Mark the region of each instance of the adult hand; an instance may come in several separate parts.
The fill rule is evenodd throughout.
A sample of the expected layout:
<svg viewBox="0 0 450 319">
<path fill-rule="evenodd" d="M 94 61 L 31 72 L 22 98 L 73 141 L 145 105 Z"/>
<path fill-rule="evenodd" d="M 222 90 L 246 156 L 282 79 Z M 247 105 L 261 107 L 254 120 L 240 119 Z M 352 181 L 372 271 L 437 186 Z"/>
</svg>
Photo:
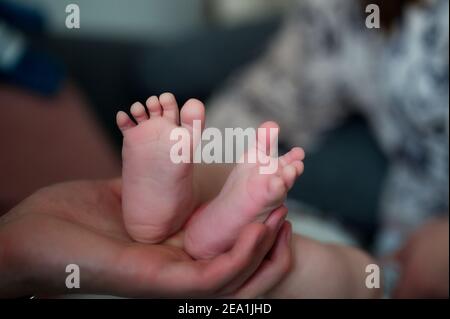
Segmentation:
<svg viewBox="0 0 450 319">
<path fill-rule="evenodd" d="M 405 246 L 399 252 L 396 257 L 401 266 L 402 272 L 394 297 L 399 298 L 448 298 L 449 294 L 449 222 L 447 218 L 442 220 L 436 220 L 427 224 L 414 233 Z"/>
<path fill-rule="evenodd" d="M 85 181 L 65 183 L 45 188 L 32 195 L 0 219 L 0 296 L 11 297 L 27 295 L 52 295 L 64 293 L 92 293 L 134 297 L 214 297 L 226 295 L 236 297 L 255 297 L 272 288 L 285 274 L 290 264 L 290 250 L 288 240 L 291 226 L 285 222 L 286 211 L 284 207 L 273 212 L 265 224 L 253 224 L 246 227 L 231 250 L 211 260 L 205 261 L 195 261 L 180 248 L 167 243 L 156 245 L 136 243 L 128 235 L 124 227 L 121 212 L 121 187 L 120 180 L 104 181 Z M 80 269 L 80 288 L 70 290 L 65 287 L 67 264 L 77 264 Z M 265 258 L 270 250 L 269 258 Z"/>
</svg>

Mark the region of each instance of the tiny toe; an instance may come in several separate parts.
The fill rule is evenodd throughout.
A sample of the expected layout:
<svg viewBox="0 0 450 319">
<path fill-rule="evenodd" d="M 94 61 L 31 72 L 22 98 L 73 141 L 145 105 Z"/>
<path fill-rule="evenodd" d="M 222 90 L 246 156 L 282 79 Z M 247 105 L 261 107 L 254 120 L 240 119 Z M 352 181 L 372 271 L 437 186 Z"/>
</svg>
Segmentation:
<svg viewBox="0 0 450 319">
<path fill-rule="evenodd" d="M 278 176 L 274 175 L 270 177 L 269 186 L 269 195 L 271 200 L 275 200 L 280 199 L 284 196 L 285 196 L 286 191 L 286 187 L 284 182 L 283 179 Z"/>
<path fill-rule="evenodd" d="M 291 153 L 291 158 L 294 160 L 299 160 L 301 161 L 305 159 L 305 151 L 300 147 L 293 147 L 289 153 Z"/>
<path fill-rule="evenodd" d="M 150 117 L 156 117 L 161 116 L 162 111 L 160 103 L 158 97 L 154 96 L 152 96 L 146 100 L 146 105 L 150 115 Z"/>
<path fill-rule="evenodd" d="M 163 113 L 163 117 L 165 117 L 169 119 L 174 121 L 177 125 L 179 121 L 179 114 L 178 105 L 175 96 L 171 93 L 164 93 L 160 96 L 159 101 L 162 107 Z"/>
<path fill-rule="evenodd" d="M 295 161 L 303 160 L 305 158 L 305 154 L 303 149 L 299 147 L 294 147 L 287 153 L 280 157 L 280 163 L 282 167 L 283 167 L 290 164 Z"/>
<path fill-rule="evenodd" d="M 287 189 L 290 189 L 293 185 L 297 176 L 297 172 L 295 167 L 291 165 L 286 165 L 282 170 L 282 178 L 284 182 Z"/>
<path fill-rule="evenodd" d="M 204 127 L 205 111 L 203 103 L 200 101 L 195 99 L 191 99 L 186 102 L 181 110 L 180 116 L 181 118 L 181 122 L 182 126 L 192 130 L 194 121 L 199 121 L 203 130 Z"/>
<path fill-rule="evenodd" d="M 146 114 L 145 107 L 139 102 L 135 102 L 131 107 L 130 111 L 134 118 L 138 123 L 140 123 L 148 119 L 147 112 Z"/>
<path fill-rule="evenodd" d="M 290 164 L 292 166 L 295 168 L 297 177 L 301 175 L 303 173 L 304 169 L 304 163 L 302 161 L 298 160 L 299 161 L 295 161 Z"/>
<path fill-rule="evenodd" d="M 119 111 L 116 116 L 116 121 L 117 125 L 122 132 L 134 127 L 136 125 L 130 118 L 127 113 L 123 112 L 124 111 Z"/>
</svg>

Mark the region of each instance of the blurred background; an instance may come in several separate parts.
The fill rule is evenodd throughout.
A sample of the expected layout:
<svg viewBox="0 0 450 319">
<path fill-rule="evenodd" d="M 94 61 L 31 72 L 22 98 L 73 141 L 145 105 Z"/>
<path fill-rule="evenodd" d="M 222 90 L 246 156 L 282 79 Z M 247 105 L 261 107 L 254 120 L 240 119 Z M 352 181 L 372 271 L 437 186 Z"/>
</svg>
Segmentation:
<svg viewBox="0 0 450 319">
<path fill-rule="evenodd" d="M 229 76 L 261 55 L 281 25 L 282 17 L 292 8 L 293 0 L 247 0 L 132 0 L 76 0 L 80 10 L 80 29 L 68 29 L 65 24 L 67 15 L 65 7 L 73 2 L 66 0 L 15 0 L 0 2 L 0 31 L 18 36 L 25 42 L 26 62 L 13 72 L 0 74 L 0 103 L 6 124 L 0 129 L 1 147 L 0 167 L 6 168 L 0 174 L 0 206 L 3 213 L 38 188 L 57 182 L 82 178 L 100 178 L 120 175 L 120 156 L 121 136 L 115 125 L 115 115 L 118 110 L 126 109 L 136 100 L 144 101 L 148 96 L 168 91 L 175 93 L 180 103 L 191 97 L 206 100 L 225 83 Z M 330 211 L 347 225 L 359 229 L 365 242 L 370 242 L 377 222 L 375 215 L 379 191 L 385 168 L 384 159 L 362 119 L 354 117 L 330 135 L 323 145 L 306 162 L 308 169 L 301 184 L 289 195 L 323 211 Z M 320 168 L 332 159 L 340 168 L 341 176 L 329 175 Z M 351 185 L 352 201 L 343 201 L 342 182 Z M 369 173 L 369 177 L 362 184 L 357 171 Z M 21 117 L 20 125 L 14 121 Z M 348 158 L 359 160 L 348 162 Z"/>
<path fill-rule="evenodd" d="M 165 42 L 178 39 L 212 26 L 231 26 L 265 19 L 269 17 L 278 16 L 287 8 L 291 0 L 272 1 L 268 0 L 251 0 L 243 1 L 231 0 L 227 1 L 221 0 L 190 0 L 186 1 L 180 0 L 165 1 L 155 0 L 134 0 L 130 2 L 118 0 L 97 0 L 93 1 L 85 0 L 76 1 L 32 0 L 16 0 L 17 3 L 37 8 L 47 17 L 48 30 L 50 34 L 55 35 L 96 38 L 121 39 L 127 40 Z M 65 25 L 66 16 L 65 12 L 66 6 L 72 3 L 77 4 L 82 10 L 83 27 L 75 33 L 67 29 Z"/>
<path fill-rule="evenodd" d="M 118 110 L 128 108 L 131 103 L 165 91 L 173 91 L 181 102 L 191 97 L 205 99 L 239 66 L 253 59 L 261 53 L 266 42 L 275 31 L 288 1 L 255 1 L 157 0 L 136 0 L 130 1 L 114 0 L 76 1 L 80 9 L 81 25 L 80 29 L 68 29 L 65 22 L 68 15 L 65 8 L 73 1 L 37 0 L 22 0 L 6 1 L 0 0 L 0 104 L 3 113 L 0 134 L 0 166 L 4 168 L 0 175 L 0 212 L 4 213 L 14 205 L 40 187 L 69 179 L 110 177 L 120 175 L 120 154 L 121 136 L 115 125 L 115 115 Z"/>
<path fill-rule="evenodd" d="M 4 50 L 3 63 L 0 55 L 0 168 L 0 213 L 4 213 L 15 204 L 40 187 L 70 179 L 111 177 L 120 175 L 120 158 L 121 136 L 115 125 L 115 115 L 118 110 L 127 109 L 133 102 L 168 91 L 175 93 L 180 104 L 192 96 L 206 101 L 226 83 L 230 76 L 262 55 L 282 24 L 282 19 L 293 7 L 295 0 L 130 0 L 24 0 L 0 1 L 0 53 Z M 290 196 L 357 231 L 360 240 L 366 245 L 370 245 L 379 222 L 377 216 L 379 196 L 388 164 L 364 119 L 352 116 L 330 132 L 319 148 L 310 153 L 306 161 L 306 172 Z M 80 8 L 80 29 L 68 29 L 65 24 L 67 15 L 65 6 L 75 2 Z M 20 61 L 14 61 L 14 56 L 20 56 Z"/>
</svg>

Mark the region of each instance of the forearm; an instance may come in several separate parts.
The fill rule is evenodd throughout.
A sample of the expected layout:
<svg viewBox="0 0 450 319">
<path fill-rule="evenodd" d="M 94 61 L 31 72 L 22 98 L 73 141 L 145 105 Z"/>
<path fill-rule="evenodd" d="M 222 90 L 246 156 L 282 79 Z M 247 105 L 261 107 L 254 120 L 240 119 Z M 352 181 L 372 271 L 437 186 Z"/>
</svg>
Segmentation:
<svg viewBox="0 0 450 319">
<path fill-rule="evenodd" d="M 354 248 L 343 246 L 321 243 L 298 235 L 294 235 L 292 240 L 293 258 L 293 263 L 290 271 L 286 277 L 271 291 L 266 296 L 276 298 L 377 298 L 381 297 L 382 289 L 368 289 L 365 284 L 366 276 L 368 275 L 365 271 L 367 265 L 374 263 L 371 257 L 359 250 Z"/>
</svg>

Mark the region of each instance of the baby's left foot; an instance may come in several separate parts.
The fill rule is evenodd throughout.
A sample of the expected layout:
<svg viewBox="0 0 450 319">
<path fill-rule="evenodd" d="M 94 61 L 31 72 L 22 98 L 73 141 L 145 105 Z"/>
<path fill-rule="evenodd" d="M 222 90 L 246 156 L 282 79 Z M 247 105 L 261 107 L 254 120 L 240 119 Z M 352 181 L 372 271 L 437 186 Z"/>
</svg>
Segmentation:
<svg viewBox="0 0 450 319">
<path fill-rule="evenodd" d="M 189 148 L 194 149 L 193 124 L 195 120 L 204 122 L 204 106 L 200 101 L 192 99 L 185 103 L 180 113 L 174 95 L 165 92 L 159 99 L 154 96 L 149 98 L 146 103 L 146 107 L 140 103 L 135 103 L 131 108 L 131 112 L 137 123 L 136 125 L 125 112 L 119 112 L 117 116 L 117 124 L 124 136 L 122 155 L 123 159 L 122 184 L 122 204 L 124 220 L 126 228 L 131 237 L 140 242 L 152 243 L 161 242 L 181 228 L 196 205 L 195 188 L 193 182 L 193 166 L 192 161 L 188 163 L 174 163 L 170 157 L 172 146 L 178 142 L 170 139 L 172 131 L 177 128 L 184 130 L 190 138 Z"/>
</svg>

